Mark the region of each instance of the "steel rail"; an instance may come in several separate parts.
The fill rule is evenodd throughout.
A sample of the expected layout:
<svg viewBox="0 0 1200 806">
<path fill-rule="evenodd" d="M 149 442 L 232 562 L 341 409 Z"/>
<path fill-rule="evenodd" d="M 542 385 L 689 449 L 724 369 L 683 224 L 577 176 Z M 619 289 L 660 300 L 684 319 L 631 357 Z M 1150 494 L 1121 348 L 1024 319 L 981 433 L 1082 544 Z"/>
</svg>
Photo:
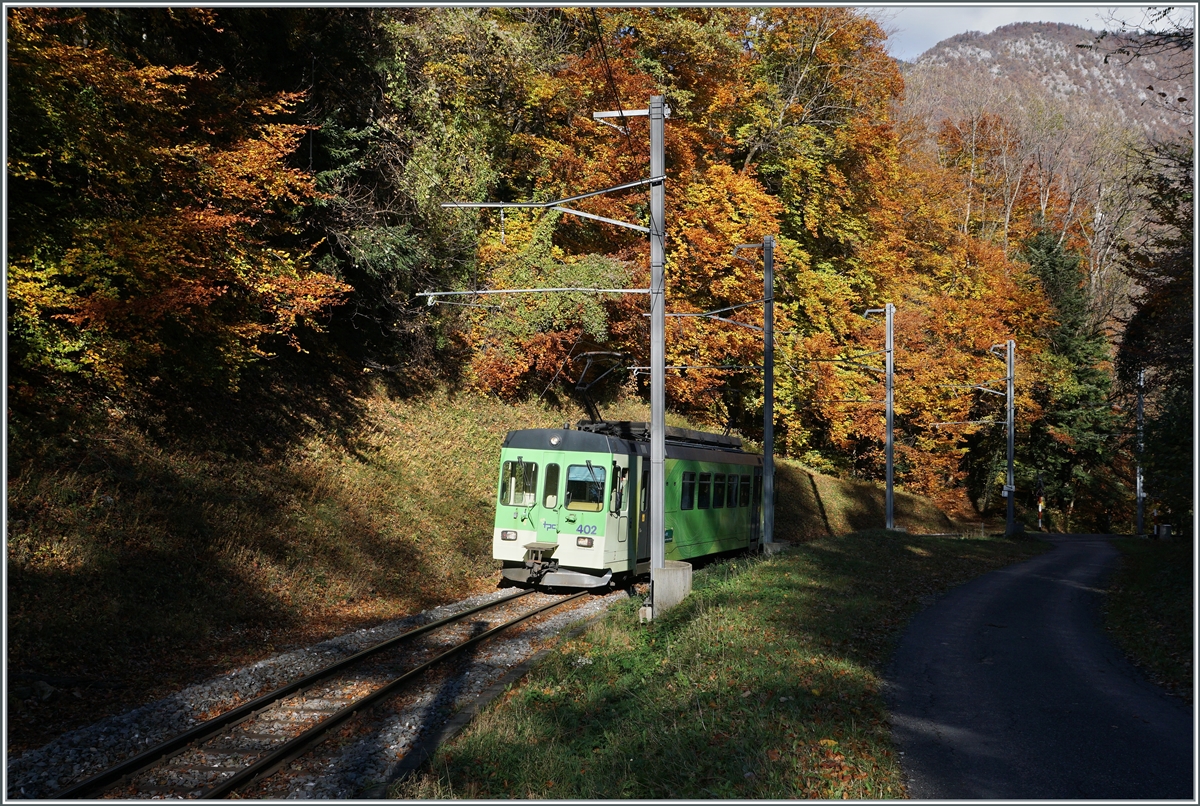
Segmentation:
<svg viewBox="0 0 1200 806">
<path fill-rule="evenodd" d="M 414 629 L 360 651 L 211 719 L 205 721 L 182 733 L 136 755 L 85 780 L 65 788 L 50 796 L 52 800 L 75 799 L 82 798 L 95 791 L 108 788 L 125 777 L 137 774 L 180 752 L 190 745 L 207 738 L 225 728 L 245 720 L 281 699 L 309 687 L 320 680 L 398 643 L 462 619 L 483 610 L 498 606 L 534 592 L 531 588 L 493 602 L 489 602 Z"/>
<path fill-rule="evenodd" d="M 326 734 L 361 711 L 369 708 L 393 693 L 397 689 L 435 664 L 456 654 L 546 610 L 556 607 L 586 595 L 589 591 L 583 591 L 542 606 L 469 639 L 463 643 L 421 664 L 370 694 L 346 706 L 318 724 L 298 735 L 256 762 L 200 795 L 201 800 L 220 798 L 273 773 L 281 767 L 302 755 L 325 739 Z"/>
</svg>

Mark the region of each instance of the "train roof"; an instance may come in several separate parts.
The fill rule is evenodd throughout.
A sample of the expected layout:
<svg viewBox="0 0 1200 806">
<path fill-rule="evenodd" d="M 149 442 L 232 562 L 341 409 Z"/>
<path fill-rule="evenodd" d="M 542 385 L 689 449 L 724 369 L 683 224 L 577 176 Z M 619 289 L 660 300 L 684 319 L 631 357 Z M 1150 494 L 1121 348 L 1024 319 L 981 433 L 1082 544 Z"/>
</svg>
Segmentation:
<svg viewBox="0 0 1200 806">
<path fill-rule="evenodd" d="M 625 445 L 620 443 L 632 441 L 615 439 L 607 435 L 577 430 L 555 429 L 522 429 L 508 432 L 502 447 L 506 448 L 553 449 L 568 451 L 610 453 L 614 452 L 627 453 L 636 453 L 636 445 Z"/>
<path fill-rule="evenodd" d="M 649 423 L 630 421 L 610 421 L 592 422 L 584 421 L 579 423 L 577 429 L 526 429 L 509 431 L 502 446 L 506 448 L 544 448 L 552 446 L 560 450 L 602 452 L 647 453 L 650 433 Z M 743 454 L 741 438 L 667 426 L 665 437 L 668 446 Z"/>
<path fill-rule="evenodd" d="M 729 450 L 742 450 L 742 440 L 738 437 L 670 426 L 665 426 L 665 437 L 667 441 L 679 444 L 687 444 Z M 596 422 L 580 421 L 577 426 L 579 430 L 609 435 L 624 439 L 639 441 L 650 441 L 650 423 L 638 421 L 602 421 Z"/>
</svg>

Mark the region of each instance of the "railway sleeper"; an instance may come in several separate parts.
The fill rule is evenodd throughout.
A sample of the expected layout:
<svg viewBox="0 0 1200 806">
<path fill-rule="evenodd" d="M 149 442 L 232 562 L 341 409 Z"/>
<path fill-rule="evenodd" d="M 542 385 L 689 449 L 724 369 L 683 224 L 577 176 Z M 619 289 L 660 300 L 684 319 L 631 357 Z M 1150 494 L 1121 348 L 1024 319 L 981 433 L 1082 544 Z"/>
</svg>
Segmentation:
<svg viewBox="0 0 1200 806">
<path fill-rule="evenodd" d="M 224 773 L 240 771 L 244 767 L 244 763 L 237 763 L 236 766 L 230 766 L 226 764 L 191 764 L 179 766 L 171 766 L 163 768 L 164 771 L 175 773 Z M 256 753 L 248 753 L 245 755 L 259 755 Z"/>
<path fill-rule="evenodd" d="M 246 732 L 241 734 L 236 738 L 245 740 L 273 743 L 279 743 L 289 737 L 277 734 L 257 733 Z"/>
<path fill-rule="evenodd" d="M 234 746 L 218 745 L 214 744 L 211 748 L 211 752 L 215 755 L 245 756 L 257 756 L 269 751 L 270 747 L 248 747 L 244 745 L 238 746 Z M 274 737 L 271 744 L 279 743 L 279 737 Z"/>
</svg>

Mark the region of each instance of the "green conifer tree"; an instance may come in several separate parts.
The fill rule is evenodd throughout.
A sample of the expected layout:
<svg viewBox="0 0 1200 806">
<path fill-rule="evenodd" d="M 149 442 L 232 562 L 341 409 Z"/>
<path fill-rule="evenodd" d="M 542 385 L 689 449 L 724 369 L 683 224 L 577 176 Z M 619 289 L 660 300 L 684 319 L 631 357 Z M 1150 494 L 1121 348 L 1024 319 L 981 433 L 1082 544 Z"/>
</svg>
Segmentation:
<svg viewBox="0 0 1200 806">
<path fill-rule="evenodd" d="M 1068 251 L 1052 233 L 1042 229 L 1026 241 L 1020 254 L 1040 280 L 1053 307 L 1056 323 L 1048 329 L 1050 349 L 1044 357 L 1050 370 L 1035 391 L 1045 414 L 1030 427 L 1026 451 L 1019 451 L 1021 488 L 1044 489 L 1047 508 L 1060 514 L 1060 522 L 1053 525 L 1062 529 L 1093 528 L 1108 532 L 1128 493 L 1110 470 L 1120 428 L 1109 400 L 1112 389 L 1110 350 L 1106 337 L 1091 322 L 1080 257 Z"/>
</svg>

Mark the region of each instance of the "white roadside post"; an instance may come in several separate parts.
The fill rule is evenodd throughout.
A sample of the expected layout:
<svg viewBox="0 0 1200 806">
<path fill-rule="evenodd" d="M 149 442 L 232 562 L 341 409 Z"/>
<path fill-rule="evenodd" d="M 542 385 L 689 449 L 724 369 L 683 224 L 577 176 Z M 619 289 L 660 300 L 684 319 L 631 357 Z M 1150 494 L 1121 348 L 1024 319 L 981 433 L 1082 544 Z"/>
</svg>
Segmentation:
<svg viewBox="0 0 1200 806">
<path fill-rule="evenodd" d="M 885 526 L 887 530 L 894 530 L 894 322 L 895 304 L 886 302 L 884 309 L 870 309 L 863 313 L 865 317 L 881 312 L 885 314 L 885 441 L 885 475 L 886 479 L 885 500 L 886 505 Z"/>
</svg>

